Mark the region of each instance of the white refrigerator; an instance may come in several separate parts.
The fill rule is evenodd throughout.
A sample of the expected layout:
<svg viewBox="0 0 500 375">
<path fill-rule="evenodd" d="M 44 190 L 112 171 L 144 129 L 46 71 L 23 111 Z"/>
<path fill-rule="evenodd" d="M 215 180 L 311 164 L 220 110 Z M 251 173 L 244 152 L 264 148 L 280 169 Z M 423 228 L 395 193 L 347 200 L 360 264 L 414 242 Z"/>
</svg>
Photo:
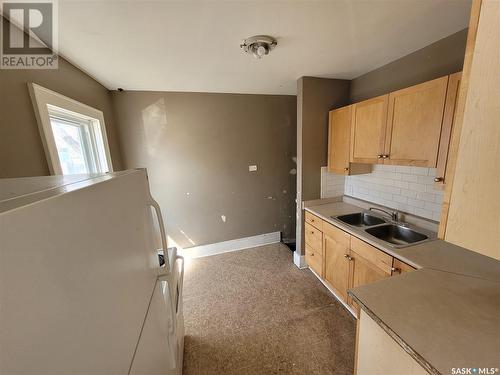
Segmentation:
<svg viewBox="0 0 500 375">
<path fill-rule="evenodd" d="M 101 175 L 56 176 L 0 180 L 0 374 L 4 375 L 119 375 L 124 374 L 147 375 L 170 375 L 182 373 L 184 330 L 182 307 L 183 259 L 172 249 L 168 249 L 160 209 L 151 197 L 146 170 L 129 170 Z M 159 267 L 158 249 L 165 251 L 165 266 Z"/>
</svg>

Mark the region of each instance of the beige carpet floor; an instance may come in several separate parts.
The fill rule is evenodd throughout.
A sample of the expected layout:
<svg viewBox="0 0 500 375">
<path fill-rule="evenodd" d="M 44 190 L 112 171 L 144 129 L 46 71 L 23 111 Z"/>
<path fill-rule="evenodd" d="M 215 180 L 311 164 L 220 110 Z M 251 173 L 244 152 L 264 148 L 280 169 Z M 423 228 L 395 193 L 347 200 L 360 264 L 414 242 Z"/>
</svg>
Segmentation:
<svg viewBox="0 0 500 375">
<path fill-rule="evenodd" d="M 354 362 L 355 330 L 355 320 L 308 269 L 300 270 L 293 264 L 291 251 L 281 243 L 191 260 L 186 268 L 184 287 L 185 343 L 184 356 L 184 375 L 201 374 L 352 374 Z"/>
</svg>

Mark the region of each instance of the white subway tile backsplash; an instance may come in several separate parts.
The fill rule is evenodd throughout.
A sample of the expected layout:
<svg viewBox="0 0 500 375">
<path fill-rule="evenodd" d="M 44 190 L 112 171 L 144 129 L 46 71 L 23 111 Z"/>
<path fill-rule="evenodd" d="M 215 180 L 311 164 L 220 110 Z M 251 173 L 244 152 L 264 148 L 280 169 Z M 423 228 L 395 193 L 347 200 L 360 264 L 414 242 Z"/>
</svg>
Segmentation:
<svg viewBox="0 0 500 375">
<path fill-rule="evenodd" d="M 436 197 L 437 195 L 432 193 L 426 192 L 418 192 L 417 195 L 417 199 L 424 200 L 422 201 L 434 202 L 436 201 Z"/>
<path fill-rule="evenodd" d="M 409 174 L 413 173 L 411 171 L 411 167 L 405 166 L 395 166 L 395 171 L 399 173 Z"/>
<path fill-rule="evenodd" d="M 417 182 L 418 178 L 417 179 L 417 175 L 407 174 L 402 174 L 402 181 L 413 182 Z"/>
<path fill-rule="evenodd" d="M 408 204 L 411 206 L 418 208 L 424 208 L 425 204 L 425 202 L 417 199 L 408 198 Z"/>
<path fill-rule="evenodd" d="M 334 197 L 341 196 L 345 194 L 345 176 L 331 173 L 328 172 L 326 167 L 321 167 L 321 198 L 329 198 Z"/>
<path fill-rule="evenodd" d="M 407 197 L 412 198 L 416 198 L 417 196 L 417 192 L 413 190 L 407 189 L 402 189 L 401 191 L 401 195 Z"/>
<path fill-rule="evenodd" d="M 418 175 L 428 175 L 429 173 L 429 168 L 415 167 L 411 167 L 411 174 Z"/>
<path fill-rule="evenodd" d="M 361 199 L 433 220 L 439 220 L 443 195 L 442 191 L 434 190 L 434 183 L 435 169 L 402 166 L 374 165 L 372 174 L 349 176 L 338 176 L 327 172 L 326 168 L 322 168 L 322 197 L 330 197 L 328 190 L 323 192 L 324 181 L 334 181 L 333 185 L 338 186 L 344 180 L 344 194 Z M 338 190 L 332 193 L 338 195 Z"/>
<path fill-rule="evenodd" d="M 417 183 L 409 183 L 409 189 L 418 192 L 424 192 L 426 191 L 426 187 L 425 184 Z"/>
</svg>

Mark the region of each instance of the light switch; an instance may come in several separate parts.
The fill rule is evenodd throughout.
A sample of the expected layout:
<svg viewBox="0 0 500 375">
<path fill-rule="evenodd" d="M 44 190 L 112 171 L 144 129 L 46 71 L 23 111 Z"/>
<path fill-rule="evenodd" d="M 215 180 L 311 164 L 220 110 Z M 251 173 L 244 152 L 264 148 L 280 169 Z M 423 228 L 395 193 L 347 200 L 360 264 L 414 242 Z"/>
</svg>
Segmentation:
<svg viewBox="0 0 500 375">
<path fill-rule="evenodd" d="M 250 172 L 254 172 L 257 171 L 257 165 L 249 165 L 249 170 Z"/>
</svg>

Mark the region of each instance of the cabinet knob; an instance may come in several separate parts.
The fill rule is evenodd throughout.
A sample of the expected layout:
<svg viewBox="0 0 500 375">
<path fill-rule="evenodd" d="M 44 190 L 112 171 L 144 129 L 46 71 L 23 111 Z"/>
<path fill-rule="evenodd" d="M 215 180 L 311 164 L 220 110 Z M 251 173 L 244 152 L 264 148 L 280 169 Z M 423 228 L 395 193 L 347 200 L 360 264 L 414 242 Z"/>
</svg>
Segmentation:
<svg viewBox="0 0 500 375">
<path fill-rule="evenodd" d="M 387 154 L 383 154 L 385 155 L 381 155 L 383 159 L 385 159 L 389 157 L 389 155 Z"/>
<path fill-rule="evenodd" d="M 353 259 L 349 254 L 344 254 L 344 257 L 350 261 L 354 260 Z"/>
<path fill-rule="evenodd" d="M 343 171 L 349 171 L 349 168 L 347 167 L 343 169 L 345 170 Z"/>
<path fill-rule="evenodd" d="M 401 269 L 393 267 L 392 266 L 391 271 L 394 273 L 401 273 Z"/>
<path fill-rule="evenodd" d="M 442 182 L 444 181 L 444 177 L 436 177 L 435 179 L 434 177 L 434 182 Z"/>
<path fill-rule="evenodd" d="M 378 160 L 379 159 L 383 158 L 384 155 L 377 155 Z"/>
</svg>

